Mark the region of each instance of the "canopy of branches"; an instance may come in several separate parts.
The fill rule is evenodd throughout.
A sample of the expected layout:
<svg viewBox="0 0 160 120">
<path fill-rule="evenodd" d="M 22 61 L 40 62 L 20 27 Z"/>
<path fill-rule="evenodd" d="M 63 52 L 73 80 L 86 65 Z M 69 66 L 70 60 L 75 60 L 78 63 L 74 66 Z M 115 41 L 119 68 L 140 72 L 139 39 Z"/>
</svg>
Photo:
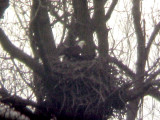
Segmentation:
<svg viewBox="0 0 160 120">
<path fill-rule="evenodd" d="M 1 76 L 0 81 L 0 104 L 4 107 L 3 111 L 0 115 L 1 119 L 12 119 L 20 117 L 24 119 L 43 119 L 48 120 L 52 119 L 65 120 L 105 120 L 112 117 L 120 119 L 125 118 L 128 120 L 135 120 L 137 116 L 139 108 L 139 103 L 143 102 L 143 98 L 148 95 L 160 100 L 160 96 L 159 87 L 160 83 L 159 76 L 160 70 L 159 65 L 160 61 L 159 33 L 160 27 L 158 2 L 152 2 L 155 7 L 151 6 L 151 10 L 149 11 L 145 5 L 145 1 L 135 0 L 128 1 L 112 0 L 21 0 L 17 1 L 13 0 L 0 0 L 0 42 L 2 51 L 0 57 L 0 72 Z M 85 41 L 85 46 L 78 48 L 78 41 Z M 150 15 L 145 14 L 150 11 Z"/>
</svg>

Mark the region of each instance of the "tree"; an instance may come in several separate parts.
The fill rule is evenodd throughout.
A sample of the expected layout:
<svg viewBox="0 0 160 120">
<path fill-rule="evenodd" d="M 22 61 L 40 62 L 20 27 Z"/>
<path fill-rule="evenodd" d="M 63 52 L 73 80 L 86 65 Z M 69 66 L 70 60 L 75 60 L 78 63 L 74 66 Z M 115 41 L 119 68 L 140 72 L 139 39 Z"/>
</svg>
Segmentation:
<svg viewBox="0 0 160 120">
<path fill-rule="evenodd" d="M 107 119 L 118 114 L 119 112 L 119 116 L 126 115 L 127 120 L 135 120 L 139 108 L 139 104 L 145 96 L 149 95 L 160 101 L 159 84 L 159 75 L 160 71 L 159 64 L 159 47 L 157 38 L 160 27 L 160 23 L 157 17 L 152 16 L 153 31 L 149 30 L 148 21 L 151 19 L 147 19 L 143 7 L 144 1 L 134 0 L 131 2 L 126 2 L 124 18 L 119 24 L 125 24 L 114 27 L 112 25 L 117 18 L 114 17 L 118 6 L 122 5 L 121 1 L 115 0 L 110 1 L 104 0 L 34 0 L 30 1 L 26 0 L 12 1 L 0 0 L 0 18 L 5 17 L 4 11 L 6 10 L 10 2 L 11 9 L 15 11 L 16 18 L 14 23 L 10 22 L 1 20 L 0 37 L 0 41 L 3 51 L 1 56 L 0 103 L 11 110 L 10 112 L 16 111 L 24 115 L 30 119 L 43 119 L 48 120 L 52 118 L 60 120 L 96 120 Z M 60 59 L 60 54 L 65 48 L 65 46 L 73 46 L 77 40 L 83 40 L 87 43 L 81 52 L 84 59 L 80 61 L 64 59 Z M 7 112 L 0 116 L 6 119 Z M 10 29 L 7 26 L 9 23 Z M 60 32 L 56 32 L 60 29 Z M 123 33 L 119 36 L 118 34 Z"/>
</svg>

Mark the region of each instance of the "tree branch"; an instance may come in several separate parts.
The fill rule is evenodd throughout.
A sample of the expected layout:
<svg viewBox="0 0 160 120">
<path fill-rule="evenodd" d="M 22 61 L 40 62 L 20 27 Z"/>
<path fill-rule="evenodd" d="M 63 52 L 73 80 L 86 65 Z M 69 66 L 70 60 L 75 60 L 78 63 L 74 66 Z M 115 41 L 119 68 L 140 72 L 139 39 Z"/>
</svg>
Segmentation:
<svg viewBox="0 0 160 120">
<path fill-rule="evenodd" d="M 139 89 L 135 91 L 135 89 L 132 90 L 128 92 L 128 93 L 125 97 L 127 101 L 131 101 L 136 100 L 136 99 L 144 96 L 150 88 L 152 85 L 151 84 L 146 82 L 146 84 L 145 82 L 143 86 L 140 87 L 142 88 L 137 88 Z"/>
<path fill-rule="evenodd" d="M 9 0 L 0 0 L 0 20 L 3 16 L 4 12 L 9 5 Z"/>
<path fill-rule="evenodd" d="M 106 56 L 108 56 L 108 31 L 109 31 L 106 27 L 105 15 L 104 2 L 103 0 L 94 0 L 94 13 L 93 17 L 94 15 L 93 19 L 95 20 L 94 24 L 95 23 L 96 30 L 98 41 L 98 47 L 100 59 L 102 57 L 104 58 Z M 107 60 L 108 58 L 108 57 L 106 58 Z"/>
<path fill-rule="evenodd" d="M 52 71 L 51 70 L 51 66 L 53 62 L 53 61 L 57 60 L 56 46 L 55 43 L 52 31 L 50 24 L 50 21 L 47 9 L 47 1 L 39 0 L 40 1 L 34 0 L 33 1 L 33 3 L 31 11 L 31 16 L 30 27 L 31 31 L 30 36 L 31 34 L 34 39 L 33 39 L 36 44 L 39 51 L 40 57 L 43 63 L 45 71 L 48 72 Z"/>
<path fill-rule="evenodd" d="M 39 105 L 36 103 L 30 100 L 24 99 L 18 96 L 14 95 L 10 95 L 4 87 L 0 88 L 0 96 L 3 98 L 0 98 L 1 103 L 5 103 L 3 104 L 10 106 L 10 108 L 14 108 L 15 110 L 16 111 L 17 111 L 23 114 L 33 120 L 40 119 L 50 120 L 50 117 L 52 116 L 48 115 L 48 113 L 46 111 L 46 106 L 42 105 L 44 104 Z M 31 106 L 37 108 L 42 108 L 40 109 L 42 110 L 37 113 L 31 112 L 33 111 L 28 108 L 27 107 L 27 106 Z"/>
<path fill-rule="evenodd" d="M 129 75 L 130 78 L 135 79 L 135 73 L 125 65 L 120 61 L 117 59 L 113 57 L 109 56 L 109 60 L 111 60 L 109 62 L 116 64 L 116 65 L 128 75 Z"/>
<path fill-rule="evenodd" d="M 157 77 L 158 74 L 159 76 L 160 73 L 160 69 L 154 72 L 154 73 L 149 75 L 149 78 L 145 81 L 151 81 Z"/>
<path fill-rule="evenodd" d="M 118 0 L 112 0 L 112 2 L 109 9 L 108 10 L 105 16 L 106 16 L 105 20 L 108 21 L 114 9 L 118 2 Z"/>
<path fill-rule="evenodd" d="M 33 59 L 28 55 L 12 44 L 9 39 L 1 28 L 0 29 L 0 42 L 4 50 L 9 53 L 12 57 L 17 59 L 22 62 L 35 72 L 39 75 L 41 76 L 44 75 L 44 71 L 42 66 L 36 62 L 35 61 L 34 59 Z"/>
<path fill-rule="evenodd" d="M 87 0 L 72 0 L 72 5 L 74 10 L 73 19 L 75 21 L 76 31 L 80 40 L 85 40 L 86 42 L 86 44 L 83 49 L 82 54 L 84 56 L 88 59 L 89 57 L 89 59 L 93 59 L 95 56 L 95 47 L 93 39 L 93 32 L 92 28 L 93 26 L 91 24 L 91 20 L 88 7 L 88 3 Z"/>
<path fill-rule="evenodd" d="M 140 5 L 140 1 L 138 0 L 133 0 L 133 6 L 132 11 L 134 23 L 135 30 L 137 37 L 139 43 L 142 43 L 141 46 L 144 45 L 144 40 L 143 31 L 142 30 L 140 20 L 141 22 L 141 16 Z"/>
<path fill-rule="evenodd" d="M 152 88 L 146 93 L 151 96 L 159 101 L 160 101 L 160 91 L 156 88 Z"/>
<path fill-rule="evenodd" d="M 133 15 L 134 25 L 137 38 L 137 44 L 138 42 L 137 51 L 137 69 L 136 67 L 137 79 L 138 79 L 142 81 L 143 81 L 144 77 L 145 65 L 146 61 L 145 48 L 145 38 L 143 34 L 143 32 L 141 26 L 141 22 L 140 24 L 141 18 L 140 3 L 140 1 L 138 0 L 134 0 L 132 1 L 133 3 L 132 13 Z"/>
<path fill-rule="evenodd" d="M 23 114 L 26 114 L 24 115 L 31 117 L 32 115 L 32 117 L 34 116 L 31 110 L 30 110 L 25 106 L 29 105 L 35 107 L 38 105 L 32 101 L 27 100 L 23 99 L 22 98 L 15 95 L 13 96 L 10 95 L 5 88 L 1 88 L 0 90 L 0 94 L 2 98 L 1 97 L 0 101 L 6 105 L 11 106 L 9 107 L 14 107 L 15 109 L 16 110 Z"/>
<path fill-rule="evenodd" d="M 160 29 L 160 21 L 155 27 L 149 39 L 149 41 L 146 48 L 146 58 L 149 54 L 149 53 L 152 43 L 154 40 Z"/>
<path fill-rule="evenodd" d="M 133 5 L 132 9 L 133 21 L 136 34 L 137 40 L 137 58 L 136 71 L 136 75 L 134 80 L 133 78 L 134 87 L 133 91 L 134 93 L 138 93 L 143 94 L 143 91 L 147 88 L 142 86 L 144 86 L 144 75 L 146 59 L 145 54 L 145 38 L 143 34 L 143 32 L 141 26 L 141 19 L 140 2 L 142 1 L 138 0 L 132 0 Z M 132 96 L 136 98 L 132 101 L 130 101 L 128 105 L 129 109 L 127 112 L 127 120 L 134 120 L 136 118 L 138 109 L 138 105 L 140 100 L 141 95 L 134 95 L 136 96 Z"/>
</svg>

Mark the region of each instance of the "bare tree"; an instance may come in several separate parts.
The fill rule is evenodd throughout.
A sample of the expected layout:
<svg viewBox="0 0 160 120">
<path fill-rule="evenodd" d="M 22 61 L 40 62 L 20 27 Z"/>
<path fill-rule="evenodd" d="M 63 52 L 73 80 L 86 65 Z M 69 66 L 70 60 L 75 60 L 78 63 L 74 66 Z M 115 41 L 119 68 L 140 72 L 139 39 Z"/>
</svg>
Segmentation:
<svg viewBox="0 0 160 120">
<path fill-rule="evenodd" d="M 159 84 L 160 84 L 159 77 L 160 70 L 159 65 L 159 42 L 156 36 L 159 36 L 160 22 L 156 13 L 152 12 L 152 19 L 146 19 L 146 14 L 143 5 L 145 1 L 135 0 L 124 3 L 122 9 L 122 2 L 117 0 L 108 1 L 106 0 L 24 0 L 14 1 L 0 0 L 0 16 L 1 20 L 0 35 L 0 41 L 3 51 L 0 57 L 1 66 L 0 71 L 1 75 L 0 84 L 0 99 L 1 105 L 5 108 L 6 112 L 0 113 L 1 119 L 12 119 L 14 115 L 9 118 L 6 114 L 16 112 L 23 115 L 23 119 L 43 119 L 47 120 L 51 119 L 66 120 L 99 120 L 108 119 L 111 117 L 117 117 L 121 120 L 125 114 L 127 120 L 135 120 L 139 109 L 139 104 L 143 102 L 143 98 L 148 95 L 160 101 Z M 76 45 L 82 39 L 86 44 L 78 55 L 81 59 L 68 58 L 64 53 L 67 49 Z M 3 13 L 6 9 L 10 11 L 8 17 L 14 13 L 13 20 L 7 19 L 7 15 Z M 76 47 L 67 54 L 70 54 L 77 50 Z M 123 19 L 120 18 L 120 15 L 124 15 Z M 152 26 L 152 31 L 147 25 Z M 120 22 L 115 21 L 119 18 Z M 152 24 L 148 25 L 151 20 Z M 62 59 L 61 55 L 65 55 Z M 4 22 L 2 19 L 4 15 Z M 10 7 L 8 7 L 10 1 Z M 116 12 L 117 16 L 115 17 Z"/>
</svg>

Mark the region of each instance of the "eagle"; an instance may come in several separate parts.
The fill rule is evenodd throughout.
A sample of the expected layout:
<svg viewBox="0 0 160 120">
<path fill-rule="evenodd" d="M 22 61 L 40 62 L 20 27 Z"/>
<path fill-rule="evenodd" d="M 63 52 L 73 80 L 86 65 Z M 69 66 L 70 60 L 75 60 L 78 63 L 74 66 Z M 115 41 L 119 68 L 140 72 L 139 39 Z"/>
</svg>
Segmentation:
<svg viewBox="0 0 160 120">
<path fill-rule="evenodd" d="M 64 48 L 60 55 L 61 55 L 60 58 L 65 58 L 63 59 L 68 58 L 66 59 L 74 61 L 79 60 L 83 60 L 82 53 L 83 48 L 86 43 L 84 42 L 86 41 L 78 41 L 75 45 L 71 46 L 64 46 Z"/>
</svg>

